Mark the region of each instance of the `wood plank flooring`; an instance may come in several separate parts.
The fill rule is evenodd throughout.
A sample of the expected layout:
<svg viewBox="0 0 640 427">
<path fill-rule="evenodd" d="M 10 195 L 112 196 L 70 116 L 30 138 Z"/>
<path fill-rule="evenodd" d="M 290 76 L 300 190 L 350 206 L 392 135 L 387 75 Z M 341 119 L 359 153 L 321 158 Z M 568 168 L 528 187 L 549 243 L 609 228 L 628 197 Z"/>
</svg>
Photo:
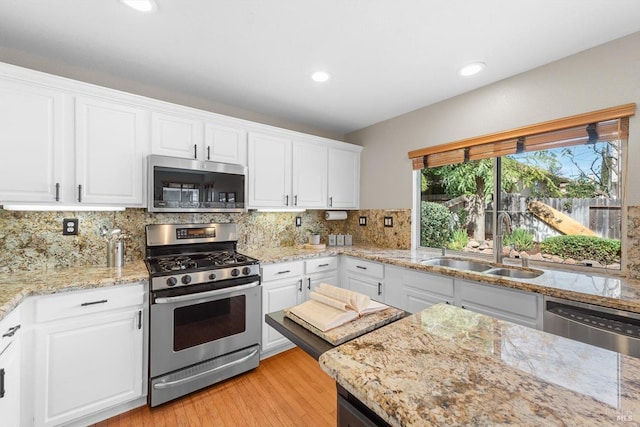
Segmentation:
<svg viewBox="0 0 640 427">
<path fill-rule="evenodd" d="M 95 424 L 94 427 L 163 426 L 213 426 L 220 427 L 251 426 L 261 427 L 274 426 L 308 426 L 319 427 L 336 425 L 336 383 L 320 369 L 317 361 L 297 347 L 262 361 L 257 369 L 181 398 L 155 408 L 145 406 Z"/>
</svg>

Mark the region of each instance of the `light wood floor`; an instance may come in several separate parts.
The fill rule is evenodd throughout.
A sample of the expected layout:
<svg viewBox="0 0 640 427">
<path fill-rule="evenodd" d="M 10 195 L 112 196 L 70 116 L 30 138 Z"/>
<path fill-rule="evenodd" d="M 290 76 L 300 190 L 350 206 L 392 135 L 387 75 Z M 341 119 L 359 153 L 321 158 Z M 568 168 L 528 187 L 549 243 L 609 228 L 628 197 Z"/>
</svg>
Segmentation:
<svg viewBox="0 0 640 427">
<path fill-rule="evenodd" d="M 181 398 L 155 408 L 144 406 L 96 424 L 95 427 L 154 426 L 214 426 L 218 427 L 237 426 L 292 426 L 319 427 L 336 425 L 336 383 L 319 368 L 318 362 L 297 347 L 262 361 L 257 369 Z"/>
</svg>

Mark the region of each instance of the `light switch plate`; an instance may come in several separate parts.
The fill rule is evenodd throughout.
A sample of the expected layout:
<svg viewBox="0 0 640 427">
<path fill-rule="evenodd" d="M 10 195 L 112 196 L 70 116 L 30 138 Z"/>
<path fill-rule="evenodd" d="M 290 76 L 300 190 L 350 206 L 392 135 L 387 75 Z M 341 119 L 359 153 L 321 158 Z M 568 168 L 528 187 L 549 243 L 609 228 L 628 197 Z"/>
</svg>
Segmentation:
<svg viewBox="0 0 640 427">
<path fill-rule="evenodd" d="M 393 227 L 393 217 L 384 217 L 384 227 Z"/>
<path fill-rule="evenodd" d="M 367 217 L 365 216 L 360 216 L 359 219 L 359 225 L 362 226 L 366 226 L 367 224 Z"/>
<path fill-rule="evenodd" d="M 295 225 L 296 227 L 300 227 L 302 224 L 302 220 L 301 216 L 296 216 L 295 219 Z"/>
</svg>

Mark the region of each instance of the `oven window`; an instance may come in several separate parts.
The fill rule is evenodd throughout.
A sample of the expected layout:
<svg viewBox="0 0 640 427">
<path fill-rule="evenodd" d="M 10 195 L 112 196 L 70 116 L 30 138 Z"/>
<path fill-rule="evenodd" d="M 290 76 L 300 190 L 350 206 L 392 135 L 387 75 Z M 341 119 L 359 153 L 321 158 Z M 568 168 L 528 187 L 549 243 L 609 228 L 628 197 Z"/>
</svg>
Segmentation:
<svg viewBox="0 0 640 427">
<path fill-rule="evenodd" d="M 214 301 L 181 307 L 174 310 L 174 351 L 178 351 L 238 334 L 244 332 L 246 328 L 246 295 L 241 295 Z"/>
</svg>

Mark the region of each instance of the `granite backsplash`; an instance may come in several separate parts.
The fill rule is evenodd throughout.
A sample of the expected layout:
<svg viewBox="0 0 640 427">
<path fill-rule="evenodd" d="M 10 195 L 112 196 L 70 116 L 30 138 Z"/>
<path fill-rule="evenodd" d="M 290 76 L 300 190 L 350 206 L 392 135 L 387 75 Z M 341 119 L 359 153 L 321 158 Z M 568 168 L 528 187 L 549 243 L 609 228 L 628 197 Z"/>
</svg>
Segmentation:
<svg viewBox="0 0 640 427">
<path fill-rule="evenodd" d="M 371 210 L 349 211 L 347 220 L 325 221 L 325 210 L 288 213 L 259 212 L 253 211 L 237 214 L 154 214 L 142 209 L 129 209 L 119 212 L 24 212 L 0 210 L 0 272 L 8 272 L 63 267 L 79 265 L 106 265 L 106 243 L 99 235 L 99 228 L 104 225 L 109 229 L 119 228 L 127 235 L 125 257 L 127 262 L 144 258 L 145 242 L 145 225 L 155 223 L 184 223 L 233 222 L 238 224 L 239 234 L 238 247 L 240 251 L 254 250 L 262 248 L 301 245 L 307 241 L 307 228 L 318 227 L 322 230 L 322 242 L 326 244 L 328 234 L 353 234 L 353 244 L 372 245 L 383 248 L 408 249 L 411 241 L 410 210 Z M 63 218 L 77 218 L 79 222 L 79 235 L 62 235 Z M 393 227 L 383 227 L 384 217 L 393 217 Z M 367 226 L 359 226 L 360 216 L 367 216 Z M 296 227 L 295 216 L 302 217 L 302 226 Z"/>
<path fill-rule="evenodd" d="M 328 234 L 352 234 L 354 244 L 394 249 L 409 249 L 411 240 L 411 209 L 348 211 L 347 220 L 328 221 L 324 219 L 325 210 L 288 213 L 280 213 L 251 211 L 239 214 L 154 214 L 142 209 L 128 209 L 121 212 L 24 212 L 0 210 L 0 272 L 7 272 L 82 265 L 106 265 L 106 244 L 99 235 L 99 228 L 103 225 L 110 229 L 119 228 L 127 234 L 125 258 L 128 262 L 144 258 L 145 225 L 155 223 L 181 223 L 234 222 L 239 225 L 239 251 L 255 250 L 267 247 L 295 246 L 305 243 L 308 235 L 307 228 L 319 226 L 322 231 L 322 242 L 326 244 Z M 627 208 L 627 230 L 626 253 L 628 273 L 629 278 L 640 279 L 640 205 Z M 62 222 L 64 218 L 77 218 L 79 222 L 79 234 L 75 236 L 62 236 Z M 393 227 L 384 227 L 384 217 L 391 217 Z M 301 227 L 295 226 L 295 216 L 303 218 Z M 360 217 L 366 217 L 366 226 L 360 225 Z"/>
</svg>

